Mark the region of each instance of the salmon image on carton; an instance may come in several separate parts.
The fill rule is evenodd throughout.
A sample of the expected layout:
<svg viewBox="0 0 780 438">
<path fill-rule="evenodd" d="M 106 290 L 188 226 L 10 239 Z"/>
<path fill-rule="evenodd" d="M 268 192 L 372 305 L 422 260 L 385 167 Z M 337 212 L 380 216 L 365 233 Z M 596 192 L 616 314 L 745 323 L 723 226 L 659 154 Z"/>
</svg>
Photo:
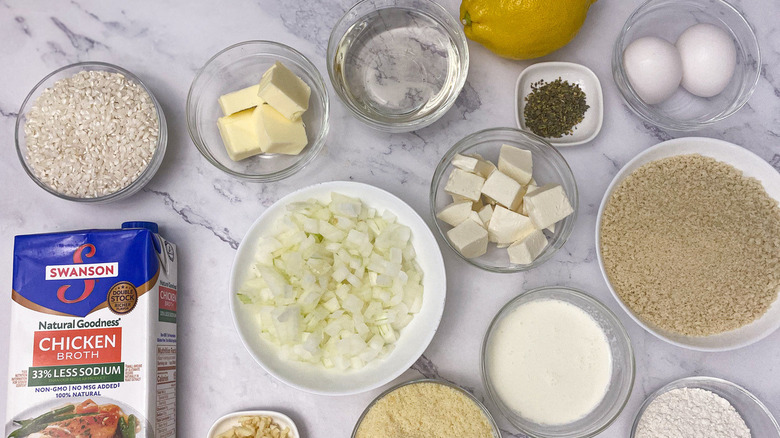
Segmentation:
<svg viewBox="0 0 780 438">
<path fill-rule="evenodd" d="M 127 222 L 118 230 L 92 230 L 16 236 L 14 250 L 7 422 L 4 436 L 8 438 L 68 437 L 81 438 L 175 438 L 177 270 L 177 247 L 159 235 L 157 224 L 149 222 Z"/>
</svg>

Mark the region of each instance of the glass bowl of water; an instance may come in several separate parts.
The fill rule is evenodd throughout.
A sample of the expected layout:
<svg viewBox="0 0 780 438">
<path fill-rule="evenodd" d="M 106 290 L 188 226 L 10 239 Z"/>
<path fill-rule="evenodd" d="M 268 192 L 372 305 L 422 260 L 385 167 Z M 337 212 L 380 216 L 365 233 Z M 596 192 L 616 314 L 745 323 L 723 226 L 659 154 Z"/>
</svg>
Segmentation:
<svg viewBox="0 0 780 438">
<path fill-rule="evenodd" d="M 362 0 L 347 11 L 331 32 L 327 52 L 327 67 L 334 89 L 346 106 L 357 118 L 373 128 L 388 132 L 408 132 L 427 126 L 438 119 L 453 105 L 465 82 L 468 70 L 469 58 L 466 38 L 459 21 L 438 4 L 429 0 Z"/>
</svg>

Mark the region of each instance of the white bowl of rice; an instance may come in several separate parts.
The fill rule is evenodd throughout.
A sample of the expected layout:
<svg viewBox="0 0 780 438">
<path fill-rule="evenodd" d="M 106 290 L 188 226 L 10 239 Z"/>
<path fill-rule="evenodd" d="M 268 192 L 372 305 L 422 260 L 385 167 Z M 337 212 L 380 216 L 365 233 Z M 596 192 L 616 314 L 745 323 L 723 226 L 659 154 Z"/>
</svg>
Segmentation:
<svg viewBox="0 0 780 438">
<path fill-rule="evenodd" d="M 17 152 L 24 169 L 34 182 L 53 195 L 66 200 L 97 203 L 118 200 L 134 194 L 150 181 L 162 162 L 167 142 L 167 127 L 161 106 L 149 89 L 135 75 L 117 66 L 100 62 L 84 62 L 66 66 L 54 71 L 41 80 L 26 97 L 17 116 L 15 137 Z"/>
</svg>

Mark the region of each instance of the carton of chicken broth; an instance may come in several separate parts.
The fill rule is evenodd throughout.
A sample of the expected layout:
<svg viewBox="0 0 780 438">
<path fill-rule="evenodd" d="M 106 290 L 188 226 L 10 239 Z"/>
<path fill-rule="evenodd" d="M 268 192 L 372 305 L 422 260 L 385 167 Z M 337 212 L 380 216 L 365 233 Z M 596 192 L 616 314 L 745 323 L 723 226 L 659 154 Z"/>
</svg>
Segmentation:
<svg viewBox="0 0 780 438">
<path fill-rule="evenodd" d="M 7 421 L 5 436 L 22 437 L 72 436 L 77 437 L 175 437 L 177 251 L 175 245 L 159 236 L 154 222 L 124 223 L 122 230 L 91 230 L 15 237 L 14 253 Z"/>
</svg>

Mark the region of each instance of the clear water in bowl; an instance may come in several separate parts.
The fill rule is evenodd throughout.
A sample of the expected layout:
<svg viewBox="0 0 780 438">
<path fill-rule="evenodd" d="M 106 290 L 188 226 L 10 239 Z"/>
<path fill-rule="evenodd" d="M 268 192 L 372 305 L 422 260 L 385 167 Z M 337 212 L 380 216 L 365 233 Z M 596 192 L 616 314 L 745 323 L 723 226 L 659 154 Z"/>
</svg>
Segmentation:
<svg viewBox="0 0 780 438">
<path fill-rule="evenodd" d="M 422 12 L 404 8 L 392 7 L 372 12 L 364 16 L 351 26 L 340 41 L 336 50 L 334 70 L 335 85 L 341 89 L 355 107 L 373 119 L 388 122 L 400 122 L 418 119 L 435 111 L 446 99 L 456 86 L 458 72 L 461 68 L 456 43 L 435 19 Z"/>
</svg>

